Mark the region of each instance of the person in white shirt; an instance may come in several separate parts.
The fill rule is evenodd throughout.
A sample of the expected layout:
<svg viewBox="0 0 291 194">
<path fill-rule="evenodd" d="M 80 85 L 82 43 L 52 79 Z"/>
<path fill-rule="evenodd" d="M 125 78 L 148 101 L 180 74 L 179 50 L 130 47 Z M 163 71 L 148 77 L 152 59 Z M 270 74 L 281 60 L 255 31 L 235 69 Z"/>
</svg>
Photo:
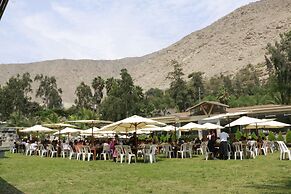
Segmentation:
<svg viewBox="0 0 291 194">
<path fill-rule="evenodd" d="M 220 134 L 220 147 L 221 159 L 222 159 L 226 160 L 228 158 L 227 154 L 228 150 L 228 144 L 227 140 L 229 137 L 228 133 L 227 133 L 224 131 L 223 130 Z"/>
</svg>

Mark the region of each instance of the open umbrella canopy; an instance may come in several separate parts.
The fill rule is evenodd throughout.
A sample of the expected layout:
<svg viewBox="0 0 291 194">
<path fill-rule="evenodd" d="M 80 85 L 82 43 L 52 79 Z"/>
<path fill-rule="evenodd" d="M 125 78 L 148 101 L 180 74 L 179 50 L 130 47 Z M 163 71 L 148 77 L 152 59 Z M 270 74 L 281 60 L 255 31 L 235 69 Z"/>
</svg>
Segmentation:
<svg viewBox="0 0 291 194">
<path fill-rule="evenodd" d="M 41 125 L 37 125 L 30 127 L 19 131 L 22 132 L 27 132 L 25 133 L 34 132 L 45 133 L 54 132 L 55 130 L 45 127 Z"/>
<path fill-rule="evenodd" d="M 246 116 L 242 116 L 244 117 L 241 117 L 238 119 L 224 126 L 226 127 L 241 126 L 252 124 L 257 124 L 263 122 L 263 120 L 259 119 Z"/>
<path fill-rule="evenodd" d="M 249 125 L 245 127 L 248 129 L 256 129 L 258 127 L 266 129 L 279 128 L 290 127 L 291 125 L 289 124 L 284 123 L 282 122 L 274 121 L 266 120 L 261 121 L 263 122 L 250 124 Z"/>
<path fill-rule="evenodd" d="M 148 125 L 152 125 L 165 126 L 165 124 L 154 120 L 135 115 L 133 116 L 132 116 L 122 120 L 116 122 L 108 125 L 101 128 L 102 131 L 113 130 L 111 131 L 122 132 L 128 132 L 132 130 L 136 130 L 140 128 L 142 128 Z"/>
<path fill-rule="evenodd" d="M 94 128 L 90 128 L 86 130 L 81 130 L 82 135 L 83 134 L 87 134 L 85 133 L 89 134 L 93 134 L 91 133 L 96 134 L 98 134 L 99 133 L 101 129 L 96 127 L 92 127 Z"/>
<path fill-rule="evenodd" d="M 58 132 L 54 133 L 54 135 L 61 134 L 77 133 L 79 133 L 83 131 L 78 129 L 67 127 L 63 129 Z"/>
<path fill-rule="evenodd" d="M 206 127 L 205 126 L 198 124 L 190 122 L 190 123 L 187 124 L 179 128 L 180 131 L 184 131 L 197 130 L 202 130 L 204 129 L 205 131 Z"/>
<path fill-rule="evenodd" d="M 204 123 L 203 125 L 206 129 L 210 130 L 217 129 L 222 129 L 225 127 L 222 127 L 222 126 L 210 123 Z"/>
<path fill-rule="evenodd" d="M 175 131 L 176 129 L 176 127 L 172 125 L 167 125 L 163 127 L 160 128 L 164 131 L 168 131 L 166 132 L 171 131 Z"/>
<path fill-rule="evenodd" d="M 71 127 L 75 128 L 76 126 L 70 124 L 64 123 L 53 123 L 49 124 L 43 124 L 43 126 L 53 128 L 58 128 L 69 127 L 73 128 Z"/>
<path fill-rule="evenodd" d="M 92 124 L 109 124 L 114 123 L 112 121 L 98 120 L 76 120 L 72 121 L 68 121 L 66 122 L 73 123 L 77 123 Z"/>
</svg>

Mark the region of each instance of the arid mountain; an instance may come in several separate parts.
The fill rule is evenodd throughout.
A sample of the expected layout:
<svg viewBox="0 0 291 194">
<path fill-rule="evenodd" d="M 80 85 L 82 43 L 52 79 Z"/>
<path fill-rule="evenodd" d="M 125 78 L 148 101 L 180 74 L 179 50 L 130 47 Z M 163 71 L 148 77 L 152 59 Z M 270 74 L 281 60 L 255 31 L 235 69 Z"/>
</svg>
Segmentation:
<svg viewBox="0 0 291 194">
<path fill-rule="evenodd" d="M 273 43 L 280 35 L 278 34 L 291 30 L 291 0 L 261 0 L 238 9 L 207 27 L 201 30 L 192 33 L 176 43 L 166 48 L 151 54 L 142 57 L 119 59 L 121 60 L 55 60 L 24 64 L 0 64 L 0 70 L 1 74 L 0 81 L 0 85 L 6 82 L 10 77 L 19 73 L 30 72 L 33 76 L 41 73 L 47 75 L 56 77 L 59 85 L 63 90 L 63 100 L 67 103 L 72 103 L 75 97 L 74 92 L 77 85 L 82 81 L 84 81 L 89 84 L 95 76 L 101 75 L 104 79 L 112 76 L 118 78 L 121 68 L 127 68 L 137 84 L 141 86 L 145 89 L 156 87 L 164 89 L 168 87 L 169 81 L 165 79 L 167 74 L 172 68 L 169 64 L 170 60 L 175 59 L 182 64 L 186 75 L 190 74 L 194 71 L 204 71 L 207 78 L 222 73 L 231 74 L 250 63 L 253 64 L 264 62 L 265 47 L 269 42 Z"/>
</svg>

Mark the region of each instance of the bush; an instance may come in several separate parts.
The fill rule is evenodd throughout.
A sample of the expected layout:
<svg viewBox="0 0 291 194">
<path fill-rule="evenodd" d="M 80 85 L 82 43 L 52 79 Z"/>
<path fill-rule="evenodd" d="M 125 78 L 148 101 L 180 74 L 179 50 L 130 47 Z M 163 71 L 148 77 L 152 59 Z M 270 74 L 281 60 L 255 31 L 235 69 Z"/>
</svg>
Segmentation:
<svg viewBox="0 0 291 194">
<path fill-rule="evenodd" d="M 284 141 L 284 139 L 282 135 L 282 132 L 280 131 L 277 138 L 277 141 Z"/>
<path fill-rule="evenodd" d="M 276 139 L 274 133 L 271 131 L 268 136 L 268 140 L 270 141 L 274 141 Z"/>
<path fill-rule="evenodd" d="M 291 130 L 288 130 L 287 134 L 286 135 L 286 143 L 291 143 Z"/>
<path fill-rule="evenodd" d="M 257 140 L 258 139 L 257 135 L 253 132 L 251 135 L 251 137 L 253 140 Z"/>
<path fill-rule="evenodd" d="M 236 141 L 237 139 L 239 142 L 242 136 L 242 132 L 238 131 L 240 130 L 238 128 L 235 134 Z"/>
<path fill-rule="evenodd" d="M 261 131 L 259 131 L 259 135 L 260 139 L 266 139 L 266 138 L 265 134 Z"/>
</svg>

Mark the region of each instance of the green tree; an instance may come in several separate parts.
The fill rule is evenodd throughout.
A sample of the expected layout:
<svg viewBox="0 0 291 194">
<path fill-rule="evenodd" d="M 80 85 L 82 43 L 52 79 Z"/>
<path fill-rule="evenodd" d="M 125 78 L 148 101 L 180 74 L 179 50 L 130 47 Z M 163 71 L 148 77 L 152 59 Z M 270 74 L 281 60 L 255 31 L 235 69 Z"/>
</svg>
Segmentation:
<svg viewBox="0 0 291 194">
<path fill-rule="evenodd" d="M 186 82 L 183 78 L 184 72 L 183 74 L 181 64 L 174 60 L 172 60 L 171 63 L 174 69 L 173 72 L 169 72 L 167 78 L 167 79 L 171 80 L 169 91 L 170 96 L 172 97 L 174 101 L 177 106 L 179 111 L 185 111 L 190 105 L 190 96 L 188 92 Z"/>
<path fill-rule="evenodd" d="M 105 86 L 105 81 L 99 76 L 95 78 L 94 78 L 92 82 L 92 87 L 94 91 L 92 98 L 92 101 L 94 109 L 96 110 L 99 106 L 103 97 L 103 90 Z"/>
<path fill-rule="evenodd" d="M 0 87 L 0 118 L 4 120 L 8 119 L 11 113 L 15 112 L 19 112 L 19 114 L 22 114 L 27 115 L 31 113 L 31 109 L 33 109 L 33 106 L 31 104 L 31 98 L 28 94 L 32 91 L 31 86 L 32 81 L 29 73 L 24 73 L 22 76 L 18 74 L 18 75 L 14 77 L 14 76 L 10 78 L 6 84 L 6 85 Z"/>
<path fill-rule="evenodd" d="M 166 115 L 167 111 L 171 108 L 174 108 L 175 106 L 173 99 L 170 96 L 168 91 L 164 91 L 157 88 L 150 88 L 145 94 L 145 98 L 148 102 L 147 107 L 151 110 L 147 112 L 147 116 L 155 116 Z"/>
<path fill-rule="evenodd" d="M 275 80 L 276 86 L 276 90 L 280 95 L 280 99 L 282 104 L 291 104 L 291 49 L 291 31 L 288 32 L 283 34 L 280 34 L 280 40 L 276 41 L 274 45 L 269 44 L 267 45 L 267 49 L 266 64 L 269 71 L 270 76 Z"/>
<path fill-rule="evenodd" d="M 112 79 L 106 81 L 107 84 L 110 84 L 110 86 L 106 86 L 107 92 L 107 96 L 101 104 L 100 112 L 103 119 L 116 121 L 136 114 L 142 115 L 146 114 L 143 112 L 144 108 L 144 95 L 141 87 L 134 85 L 133 80 L 129 73 L 128 73 L 126 69 L 122 69 L 120 75 L 122 79 Z"/>
<path fill-rule="evenodd" d="M 291 142 L 291 130 L 288 130 L 286 134 L 286 143 L 290 144 Z"/>
<path fill-rule="evenodd" d="M 36 93 L 36 97 L 38 97 L 42 98 L 43 103 L 46 108 L 53 109 L 62 108 L 62 97 L 61 99 L 62 89 L 60 88 L 58 88 L 56 79 L 53 75 L 52 77 L 41 75 L 43 74 L 40 74 L 36 75 L 34 80 L 37 81 L 39 81 L 39 86 Z"/>
<path fill-rule="evenodd" d="M 277 141 L 284 141 L 284 138 L 281 131 L 280 131 L 277 138 Z"/>
<path fill-rule="evenodd" d="M 233 83 L 234 90 L 234 94 L 238 97 L 242 95 L 253 95 L 257 92 L 259 87 L 260 87 L 259 75 L 256 69 L 253 65 L 250 64 L 238 71 L 234 77 L 234 85 Z"/>
<path fill-rule="evenodd" d="M 271 131 L 268 136 L 268 140 L 271 141 L 275 141 L 276 138 L 275 137 L 274 133 Z"/>
<path fill-rule="evenodd" d="M 75 99 L 75 103 L 78 109 L 82 109 L 83 108 L 88 109 L 92 109 L 92 92 L 90 86 L 85 84 L 84 82 L 80 82 L 82 83 L 76 88 L 75 93 L 77 98 Z"/>
<path fill-rule="evenodd" d="M 203 74 L 205 73 L 199 72 L 194 72 L 190 74 L 187 77 L 191 79 L 188 81 L 188 90 L 191 96 L 191 98 L 193 101 L 194 102 L 200 101 L 203 97 L 204 92 L 205 92 L 203 80 Z"/>
</svg>

